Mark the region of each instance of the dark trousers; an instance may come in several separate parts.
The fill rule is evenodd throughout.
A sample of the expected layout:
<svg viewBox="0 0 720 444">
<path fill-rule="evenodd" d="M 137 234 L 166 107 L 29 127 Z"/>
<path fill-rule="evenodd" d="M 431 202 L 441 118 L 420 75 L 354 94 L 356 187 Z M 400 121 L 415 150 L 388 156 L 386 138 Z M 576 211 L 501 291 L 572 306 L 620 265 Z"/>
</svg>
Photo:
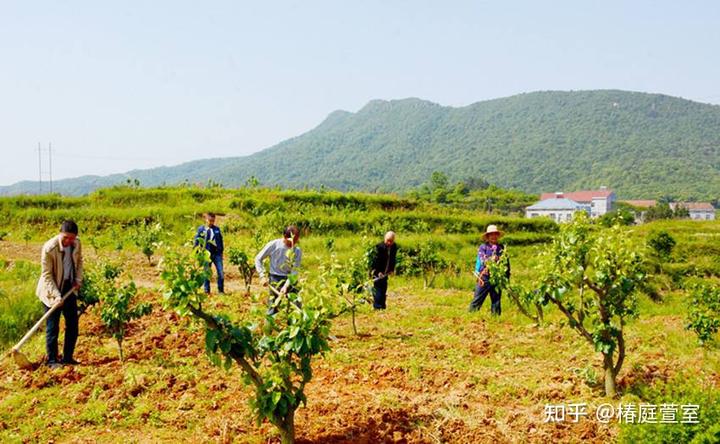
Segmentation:
<svg viewBox="0 0 720 444">
<path fill-rule="evenodd" d="M 74 293 L 65 300 L 62 306 L 55 311 L 48 317 L 46 327 L 46 351 L 49 364 L 58 362 L 58 340 L 61 313 L 65 320 L 65 337 L 63 351 L 63 360 L 68 361 L 72 360 L 78 336 L 78 317 L 77 298 Z M 66 281 L 63 285 L 61 291 L 63 295 L 72 288 L 72 282 Z M 44 306 L 46 313 L 50 308 Z"/>
<path fill-rule="evenodd" d="M 386 300 L 388 284 L 388 280 L 387 276 L 383 278 L 376 280 L 373 284 L 373 307 L 376 309 L 386 309 Z M 377 279 L 377 277 L 374 278 Z"/>
<path fill-rule="evenodd" d="M 211 269 L 214 263 L 217 273 L 217 284 L 219 293 L 224 293 L 224 277 L 223 260 L 222 255 L 216 254 L 215 255 L 211 254 L 211 264 L 208 264 L 208 268 Z M 204 288 L 206 293 L 210 293 L 210 281 L 209 279 L 204 282 Z"/>
<path fill-rule="evenodd" d="M 489 293 L 491 300 L 491 313 L 499 316 L 501 313 L 501 292 L 497 291 L 489 282 L 477 283 L 474 293 L 474 297 L 470 304 L 469 311 L 478 311 Z"/>
<path fill-rule="evenodd" d="M 273 288 L 278 292 L 282 292 L 282 288 L 285 284 L 287 280 L 287 276 L 278 275 L 270 274 L 269 285 Z M 269 289 L 270 295 L 268 302 L 268 308 L 267 315 L 273 315 L 277 313 L 277 307 L 275 306 L 278 295 L 271 289 Z M 286 293 L 293 293 L 297 294 L 299 290 L 294 286 L 289 286 Z M 297 305 L 300 306 L 299 302 Z"/>
</svg>

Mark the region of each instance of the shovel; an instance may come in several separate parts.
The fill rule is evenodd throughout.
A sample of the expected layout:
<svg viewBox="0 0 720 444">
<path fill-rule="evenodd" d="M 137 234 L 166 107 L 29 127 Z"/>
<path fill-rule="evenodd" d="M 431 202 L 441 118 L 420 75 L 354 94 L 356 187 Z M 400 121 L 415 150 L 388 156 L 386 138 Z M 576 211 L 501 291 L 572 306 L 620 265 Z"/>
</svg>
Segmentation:
<svg viewBox="0 0 720 444">
<path fill-rule="evenodd" d="M 62 305 L 62 303 L 76 290 L 72 289 L 62 296 L 61 301 L 51 307 L 40 319 L 10 351 L 10 353 L 13 357 L 16 363 L 21 369 L 32 370 L 33 366 L 32 364 L 24 354 L 20 352 L 20 349 L 39 328 L 46 319 Z"/>
</svg>

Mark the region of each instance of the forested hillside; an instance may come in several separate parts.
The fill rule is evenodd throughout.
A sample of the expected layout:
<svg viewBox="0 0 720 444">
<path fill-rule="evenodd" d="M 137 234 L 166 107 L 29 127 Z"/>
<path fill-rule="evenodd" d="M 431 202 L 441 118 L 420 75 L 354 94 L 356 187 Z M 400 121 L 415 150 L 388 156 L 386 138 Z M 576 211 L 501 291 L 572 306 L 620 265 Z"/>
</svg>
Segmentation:
<svg viewBox="0 0 720 444">
<path fill-rule="evenodd" d="M 67 194 L 82 194 L 99 187 L 125 181 L 129 177 L 139 180 L 145 186 L 185 182 L 202 183 L 212 180 L 231 186 L 242 185 L 253 175 L 263 184 L 290 187 L 323 186 L 335 189 L 405 191 L 422 183 L 435 171 L 445 172 L 452 182 L 472 178 L 531 193 L 609 186 L 622 198 L 653 198 L 668 196 L 678 199 L 712 199 L 720 193 L 720 107 L 657 94 L 606 90 L 569 92 L 538 92 L 482 102 L 459 108 L 446 107 L 418 99 L 373 100 L 356 113 L 335 111 L 313 130 L 247 157 L 204 160 L 180 165 L 105 177 L 88 177 L 57 182 L 55 189 Z M 34 192 L 37 188 L 32 182 L 27 182 L 0 189 L 0 193 Z"/>
</svg>

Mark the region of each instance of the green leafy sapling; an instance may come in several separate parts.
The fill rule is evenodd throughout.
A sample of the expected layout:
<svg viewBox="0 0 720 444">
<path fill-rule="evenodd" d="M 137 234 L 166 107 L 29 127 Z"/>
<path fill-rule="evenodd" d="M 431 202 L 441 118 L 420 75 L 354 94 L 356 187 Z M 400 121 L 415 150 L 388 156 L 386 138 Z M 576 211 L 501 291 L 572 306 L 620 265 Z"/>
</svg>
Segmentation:
<svg viewBox="0 0 720 444">
<path fill-rule="evenodd" d="M 229 248 L 228 254 L 230 263 L 237 266 L 245 284 L 246 292 L 249 293 L 253 278 L 256 272 L 253 260 L 244 250 L 237 248 Z"/>
<path fill-rule="evenodd" d="M 152 257 L 157 249 L 162 245 L 165 233 L 160 223 L 153 224 L 146 224 L 138 226 L 132 234 L 132 239 L 135 244 L 146 257 L 148 261 L 148 264 L 152 266 Z"/>
<path fill-rule="evenodd" d="M 637 316 L 637 294 L 641 291 L 645 273 L 644 259 L 640 249 L 626 234 L 620 226 L 605 229 L 593 227 L 585 213 L 577 213 L 571 223 L 564 224 L 550 248 L 541 259 L 541 279 L 537 287 L 539 293 L 562 312 L 568 320 L 568 324 L 602 354 L 603 360 L 605 394 L 609 396 L 617 396 L 617 378 L 626 357 L 625 336 L 625 326 L 628 319 Z"/>
<path fill-rule="evenodd" d="M 272 314 L 258 306 L 244 322 L 232 322 L 228 316 L 207 312 L 203 305 L 206 296 L 202 288 L 207 272 L 209 252 L 196 247 L 190 255 L 174 254 L 164 257 L 162 276 L 164 283 L 163 297 L 165 306 L 174 310 L 182 316 L 191 316 L 202 321 L 206 328 L 206 351 L 211 361 L 228 369 L 234 364 L 242 369 L 245 382 L 255 387 L 255 395 L 250 403 L 258 422 L 267 420 L 276 427 L 284 444 L 293 443 L 295 439 L 295 411 L 306 402 L 305 387 L 312 378 L 312 359 L 329 350 L 328 339 L 333 312 L 332 293 L 321 280 L 314 283 L 304 282 L 301 291 L 297 290 L 297 275 L 292 274 L 290 283 L 275 301 L 276 312 Z"/>
<path fill-rule="evenodd" d="M 124 361 L 123 347 L 123 343 L 130 321 L 140 318 L 148 314 L 152 311 L 152 307 L 150 303 L 135 303 L 135 299 L 137 294 L 137 289 L 135 283 L 131 281 L 122 285 L 114 285 L 107 288 L 107 291 L 102 294 L 101 302 L 100 318 L 107 333 L 117 341 L 121 361 Z"/>
</svg>

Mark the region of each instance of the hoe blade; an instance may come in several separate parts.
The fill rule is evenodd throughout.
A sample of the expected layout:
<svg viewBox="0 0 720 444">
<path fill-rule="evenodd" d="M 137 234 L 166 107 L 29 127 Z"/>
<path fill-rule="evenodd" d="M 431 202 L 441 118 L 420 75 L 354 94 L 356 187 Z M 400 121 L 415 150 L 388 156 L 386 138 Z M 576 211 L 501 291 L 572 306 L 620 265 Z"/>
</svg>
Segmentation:
<svg viewBox="0 0 720 444">
<path fill-rule="evenodd" d="M 17 350 L 12 350 L 12 355 L 16 365 L 22 369 L 27 370 L 32 370 L 34 365 L 30 362 L 24 354 Z"/>
</svg>

